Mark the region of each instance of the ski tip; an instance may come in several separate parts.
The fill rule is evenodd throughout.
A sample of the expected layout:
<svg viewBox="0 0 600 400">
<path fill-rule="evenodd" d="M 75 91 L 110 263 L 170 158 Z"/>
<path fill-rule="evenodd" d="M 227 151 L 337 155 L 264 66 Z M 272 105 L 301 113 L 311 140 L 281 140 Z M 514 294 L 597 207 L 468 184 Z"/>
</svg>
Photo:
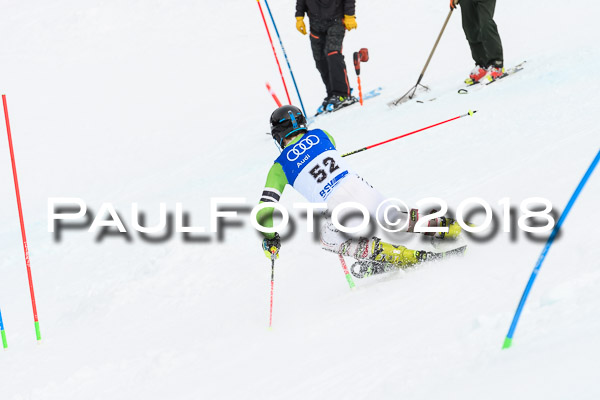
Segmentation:
<svg viewBox="0 0 600 400">
<path fill-rule="evenodd" d="M 472 116 L 478 111 L 476 110 L 469 110 L 468 113 L 471 117 Z"/>
<path fill-rule="evenodd" d="M 503 344 L 502 349 L 506 349 L 511 347 L 512 343 L 512 338 L 510 338 L 506 337 Z"/>
</svg>

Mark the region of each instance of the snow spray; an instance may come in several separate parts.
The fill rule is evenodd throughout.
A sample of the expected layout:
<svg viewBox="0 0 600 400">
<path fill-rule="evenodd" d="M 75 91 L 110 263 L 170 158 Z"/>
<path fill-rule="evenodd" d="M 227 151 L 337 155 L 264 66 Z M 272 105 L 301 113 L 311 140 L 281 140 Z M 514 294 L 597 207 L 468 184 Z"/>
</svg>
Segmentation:
<svg viewBox="0 0 600 400">
<path fill-rule="evenodd" d="M 600 160 L 600 150 L 599 150 L 571 197 L 547 241 L 541 253 L 529 279 L 526 286 L 514 315 L 511 325 L 502 347 L 504 349 L 511 347 L 513 336 L 523 308 L 533 284 L 537 276 L 543 262 L 561 226 L 586 183 Z"/>
<path fill-rule="evenodd" d="M 17 205 L 19 214 L 25 260 L 30 290 L 36 335 L 36 340 L 41 341 L 41 336 L 38 317 L 33 284 L 29 255 L 22 209 L 16 167 L 15 158 L 13 148 L 12 139 L 7 106 L 6 95 L 3 93 L 2 98 L 5 118 L 7 131 L 9 148 L 10 152 L 15 189 Z"/>
</svg>

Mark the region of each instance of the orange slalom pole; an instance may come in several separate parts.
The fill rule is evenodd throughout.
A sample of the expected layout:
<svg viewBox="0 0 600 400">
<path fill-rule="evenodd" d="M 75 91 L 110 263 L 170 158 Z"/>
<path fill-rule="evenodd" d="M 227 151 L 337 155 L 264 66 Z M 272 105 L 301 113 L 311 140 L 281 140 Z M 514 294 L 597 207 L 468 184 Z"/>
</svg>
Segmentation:
<svg viewBox="0 0 600 400">
<path fill-rule="evenodd" d="M 26 236 L 21 201 L 14 153 L 13 148 L 11 132 L 7 106 L 6 95 L 3 93 L 2 98 L 6 125 L 12 166 L 15 190 L 22 236 L 25 259 L 33 311 L 36 336 L 37 341 L 41 341 L 41 336 L 36 303 L 33 282 L 30 263 L 29 254 Z"/>
<path fill-rule="evenodd" d="M 359 94 L 360 104 L 362 107 L 363 103 L 363 100 L 361 84 L 360 76 L 357 76 L 358 86 Z"/>
</svg>

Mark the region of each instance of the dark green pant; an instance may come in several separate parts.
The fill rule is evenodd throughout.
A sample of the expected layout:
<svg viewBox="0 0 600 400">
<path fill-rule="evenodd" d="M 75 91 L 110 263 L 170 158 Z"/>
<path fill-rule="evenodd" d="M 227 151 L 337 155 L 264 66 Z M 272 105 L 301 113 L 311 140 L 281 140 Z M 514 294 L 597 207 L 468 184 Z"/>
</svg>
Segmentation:
<svg viewBox="0 0 600 400">
<path fill-rule="evenodd" d="M 469 43 L 473 59 L 480 66 L 487 67 L 491 65 L 503 67 L 503 51 L 501 41 L 496 24 L 493 19 L 496 0 L 460 0 L 460 5 L 462 17 L 462 25 L 467 39 Z"/>
<path fill-rule="evenodd" d="M 327 97 L 334 95 L 343 96 L 350 96 L 350 90 L 344 57 L 342 53 L 343 41 L 345 33 L 345 27 L 342 22 L 342 18 L 322 21 L 312 17 L 310 20 L 310 39 L 313 56 L 318 70 L 326 87 Z"/>
</svg>

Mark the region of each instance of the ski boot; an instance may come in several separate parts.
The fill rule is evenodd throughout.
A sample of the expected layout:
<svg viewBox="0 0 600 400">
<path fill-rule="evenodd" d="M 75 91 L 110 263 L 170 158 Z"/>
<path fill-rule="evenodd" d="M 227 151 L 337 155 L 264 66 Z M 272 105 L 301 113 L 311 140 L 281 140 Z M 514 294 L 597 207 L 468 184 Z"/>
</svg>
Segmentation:
<svg viewBox="0 0 600 400">
<path fill-rule="evenodd" d="M 383 242 L 378 237 L 373 237 L 369 244 L 369 256 L 365 259 L 359 260 L 352 265 L 350 269 L 351 274 L 358 278 L 362 278 L 414 265 L 426 260 L 428 256 L 428 252 L 408 249 L 404 246 L 391 244 Z"/>
<path fill-rule="evenodd" d="M 468 85 L 473 85 L 479 83 L 480 80 L 485 77 L 487 73 L 487 69 L 479 65 L 476 65 L 472 71 L 470 72 L 469 76 L 466 80 L 465 78 L 465 83 Z"/>
<path fill-rule="evenodd" d="M 462 231 L 462 229 L 458 223 L 454 219 L 447 217 L 440 217 L 428 221 L 428 227 L 447 227 L 449 232 L 425 232 L 424 235 L 428 236 L 432 236 L 437 239 L 451 239 L 453 240 L 458 238 Z M 416 224 L 419 218 L 419 214 L 417 209 L 411 209 L 409 213 L 409 225 L 408 232 L 413 232 Z M 430 214 L 437 212 L 437 210 L 432 210 Z"/>
<path fill-rule="evenodd" d="M 505 74 L 505 69 L 501 66 L 498 67 L 490 66 L 485 76 L 485 80 L 486 79 L 488 83 L 490 83 L 498 79 L 503 77 Z"/>
<path fill-rule="evenodd" d="M 326 107 L 326 111 L 331 112 L 337 111 L 339 109 L 355 103 L 359 100 L 356 97 L 350 96 L 333 95 L 328 99 L 328 103 Z"/>
<path fill-rule="evenodd" d="M 323 101 L 321 105 L 318 107 L 317 111 L 318 112 L 314 115 L 317 116 L 327 111 L 327 105 L 329 104 L 329 100 L 331 96 L 326 96 Z"/>
<path fill-rule="evenodd" d="M 446 217 L 441 217 L 437 219 L 439 227 L 447 227 L 449 232 L 441 232 L 435 233 L 434 237 L 440 239 L 449 239 L 454 240 L 458 238 L 462 231 L 462 229 L 458 223 L 454 219 Z"/>
<path fill-rule="evenodd" d="M 396 270 L 429 261 L 441 260 L 448 257 L 464 255 L 467 247 L 466 245 L 449 250 L 450 251 L 435 252 L 415 250 L 410 250 L 403 246 L 397 246 L 383 242 L 378 238 L 374 237 L 370 242 L 371 253 L 368 258 L 358 260 L 351 266 L 350 271 L 355 278 L 361 278 Z"/>
<path fill-rule="evenodd" d="M 413 265 L 425 260 L 428 252 L 408 249 L 404 246 L 391 244 L 383 242 L 378 238 L 374 237 L 371 242 L 371 251 L 370 260 L 394 265 L 399 267 L 403 267 Z"/>
</svg>

